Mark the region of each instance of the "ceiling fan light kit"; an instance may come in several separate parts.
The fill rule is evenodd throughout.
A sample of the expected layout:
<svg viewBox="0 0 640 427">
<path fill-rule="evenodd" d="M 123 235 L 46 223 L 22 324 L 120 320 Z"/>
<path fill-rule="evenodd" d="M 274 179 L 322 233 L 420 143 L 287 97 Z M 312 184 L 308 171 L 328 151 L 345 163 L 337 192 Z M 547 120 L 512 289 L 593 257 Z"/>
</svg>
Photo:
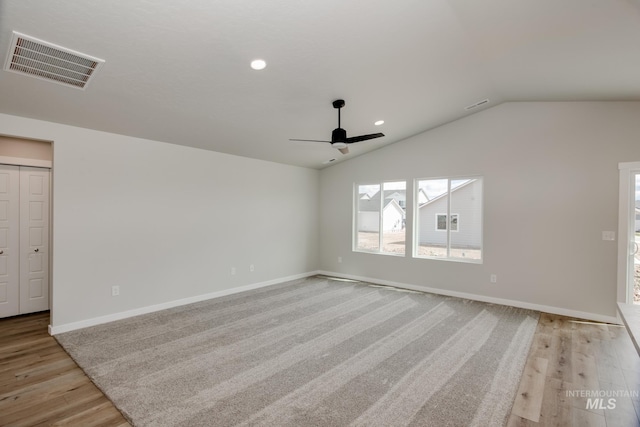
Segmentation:
<svg viewBox="0 0 640 427">
<path fill-rule="evenodd" d="M 348 144 L 369 140 L 386 136 L 382 133 L 379 133 L 363 135 L 352 137 L 348 137 L 345 129 L 341 128 L 341 116 L 340 111 L 345 105 L 345 100 L 339 99 L 332 102 L 333 108 L 338 109 L 338 127 L 332 131 L 331 141 L 296 139 L 289 139 L 292 141 L 315 142 L 323 142 L 330 143 L 332 147 L 338 149 L 343 154 L 348 154 Z"/>
</svg>

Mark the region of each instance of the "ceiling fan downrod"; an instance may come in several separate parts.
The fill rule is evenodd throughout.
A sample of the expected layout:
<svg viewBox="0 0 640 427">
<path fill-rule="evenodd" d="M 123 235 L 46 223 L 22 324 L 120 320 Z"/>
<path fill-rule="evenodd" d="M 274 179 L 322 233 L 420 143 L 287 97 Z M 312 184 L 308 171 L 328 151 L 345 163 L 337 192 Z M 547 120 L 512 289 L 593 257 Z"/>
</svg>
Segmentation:
<svg viewBox="0 0 640 427">
<path fill-rule="evenodd" d="M 332 136 L 331 140 L 332 144 L 335 148 L 345 148 L 346 144 L 345 142 L 347 138 L 346 130 L 341 128 L 341 108 L 345 106 L 345 100 L 339 99 L 332 102 L 333 107 L 338 110 L 338 127 L 332 131 Z M 336 146 L 337 143 L 340 146 Z"/>
</svg>

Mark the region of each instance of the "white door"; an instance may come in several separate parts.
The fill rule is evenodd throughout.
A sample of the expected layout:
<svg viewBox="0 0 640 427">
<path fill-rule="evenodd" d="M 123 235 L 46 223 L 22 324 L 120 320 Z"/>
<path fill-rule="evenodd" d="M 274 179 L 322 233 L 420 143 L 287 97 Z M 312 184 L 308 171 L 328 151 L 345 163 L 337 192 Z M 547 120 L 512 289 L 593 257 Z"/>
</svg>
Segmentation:
<svg viewBox="0 0 640 427">
<path fill-rule="evenodd" d="M 49 274 L 48 270 L 49 254 L 49 170 L 40 168 L 20 167 L 20 314 L 49 310 Z"/>
<path fill-rule="evenodd" d="M 19 166 L 0 165 L 0 318 L 19 314 L 19 196 Z"/>
</svg>

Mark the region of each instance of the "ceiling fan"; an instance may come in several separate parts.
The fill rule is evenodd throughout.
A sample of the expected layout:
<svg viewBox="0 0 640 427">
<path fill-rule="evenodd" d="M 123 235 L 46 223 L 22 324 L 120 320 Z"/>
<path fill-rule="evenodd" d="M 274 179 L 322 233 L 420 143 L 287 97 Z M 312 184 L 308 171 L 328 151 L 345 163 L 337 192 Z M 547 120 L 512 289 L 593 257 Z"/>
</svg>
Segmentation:
<svg viewBox="0 0 640 427">
<path fill-rule="evenodd" d="M 345 100 L 339 99 L 332 102 L 333 107 L 338 110 L 338 128 L 334 129 L 330 141 L 322 140 L 292 139 L 289 141 L 318 142 L 322 142 L 331 143 L 331 146 L 339 150 L 342 154 L 346 154 L 349 152 L 348 148 L 348 144 L 364 141 L 385 136 L 383 133 L 379 133 L 363 135 L 352 137 L 348 137 L 345 129 L 341 128 L 341 122 L 340 109 L 345 106 Z"/>
</svg>

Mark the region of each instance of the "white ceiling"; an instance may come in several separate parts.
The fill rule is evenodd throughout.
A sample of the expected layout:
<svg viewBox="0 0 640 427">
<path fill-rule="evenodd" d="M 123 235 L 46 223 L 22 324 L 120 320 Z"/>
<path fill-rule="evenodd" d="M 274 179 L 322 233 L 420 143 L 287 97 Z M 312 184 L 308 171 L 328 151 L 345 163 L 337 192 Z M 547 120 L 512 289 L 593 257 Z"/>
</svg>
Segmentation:
<svg viewBox="0 0 640 427">
<path fill-rule="evenodd" d="M 506 101 L 640 100 L 640 0 L 312 0 L 192 0 L 187 2 L 128 0 L 1 0 L 0 5 L 0 58 L 4 61 L 14 30 L 107 61 L 85 92 L 0 70 L 0 112 L 294 165 L 321 169 L 329 158 L 347 159 L 470 114 L 464 107 L 487 98 L 491 107 Z M 342 155 L 328 144 L 293 143 L 288 138 L 330 139 L 331 130 L 337 126 L 337 115 L 330 102 L 341 97 L 346 100 L 341 123 L 350 136 L 384 131 L 386 137 L 352 145 L 349 155 Z M 251 70 L 248 63 L 254 58 L 265 58 L 269 67 L 259 72 Z M 384 119 L 386 124 L 376 128 L 373 121 Z"/>
</svg>

